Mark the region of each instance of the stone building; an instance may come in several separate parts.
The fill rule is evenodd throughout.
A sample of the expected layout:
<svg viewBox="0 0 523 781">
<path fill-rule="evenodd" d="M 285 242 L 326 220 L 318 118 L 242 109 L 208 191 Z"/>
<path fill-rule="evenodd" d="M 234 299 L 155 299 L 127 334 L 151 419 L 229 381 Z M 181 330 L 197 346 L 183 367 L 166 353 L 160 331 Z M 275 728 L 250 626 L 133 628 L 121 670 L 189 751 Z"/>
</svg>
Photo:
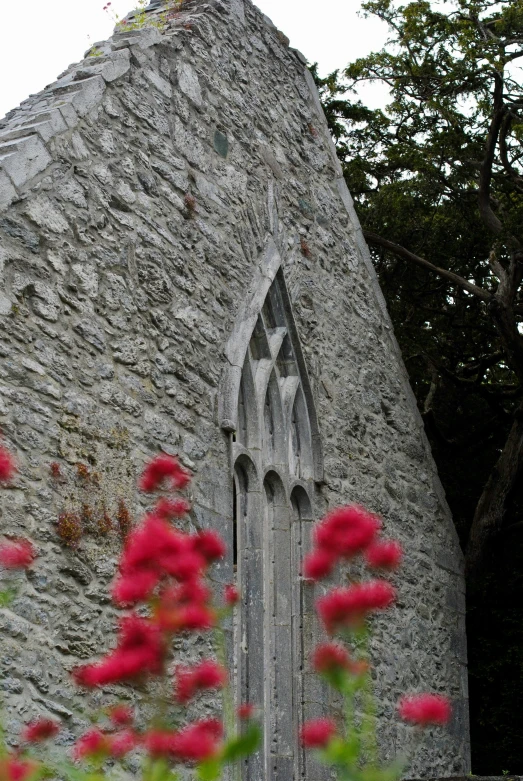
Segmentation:
<svg viewBox="0 0 523 781">
<path fill-rule="evenodd" d="M 238 579 L 243 597 L 238 624 L 230 629 L 238 696 L 263 706 L 266 743 L 244 772 L 249 781 L 318 781 L 326 775 L 298 749 L 297 731 L 302 719 L 325 713 L 329 695 L 311 673 L 308 654 L 319 633 L 313 614 L 314 591 L 300 580 L 300 562 L 309 542 L 312 522 L 330 507 L 356 501 L 383 516 L 386 532 L 399 538 L 407 551 L 395 609 L 377 621 L 373 650 L 377 671 L 381 749 L 388 759 L 411 745 L 411 733 L 395 716 L 395 702 L 404 691 L 442 691 L 452 696 L 455 716 L 450 730 L 429 732 L 416 751 L 409 773 L 428 776 L 465 774 L 469 769 L 463 566 L 458 542 L 370 259 L 305 59 L 249 0 L 192 0 L 156 28 L 160 10 L 150 7 L 147 27 L 119 32 L 0 122 L 0 425 L 6 441 L 19 455 L 21 471 L 13 488 L 1 492 L 2 532 L 28 535 L 39 549 L 38 567 L 20 578 L 18 595 L 9 609 L 0 610 L 2 639 L 1 684 L 7 696 L 7 732 L 15 735 L 21 723 L 39 714 L 59 714 L 65 722 L 64 742 L 86 726 L 84 700 L 69 681 L 68 670 L 106 647 L 115 617 L 106 596 L 119 548 L 118 537 L 95 526 L 102 514 L 125 521 L 126 508 L 139 512 L 134 478 L 146 459 L 159 450 L 177 454 L 194 473 L 192 526 L 218 528 L 229 541 L 229 560 L 214 572 L 218 585 Z M 81 513 L 87 532 L 76 552 L 63 547 L 56 535 L 56 520 L 64 511 Z M 179 649 L 189 659 L 200 649 L 187 640 Z M 50 462 L 59 464 L 59 478 L 50 477 Z"/>
</svg>

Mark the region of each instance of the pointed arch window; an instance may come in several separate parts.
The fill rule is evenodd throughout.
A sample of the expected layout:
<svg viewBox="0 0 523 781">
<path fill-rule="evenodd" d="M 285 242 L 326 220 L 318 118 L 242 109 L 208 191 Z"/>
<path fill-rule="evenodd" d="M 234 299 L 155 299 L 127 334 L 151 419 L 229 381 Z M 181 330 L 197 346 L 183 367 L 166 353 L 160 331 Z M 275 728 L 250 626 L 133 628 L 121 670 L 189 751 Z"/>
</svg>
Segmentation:
<svg viewBox="0 0 523 781">
<path fill-rule="evenodd" d="M 238 699 L 259 705 L 264 715 L 264 747 L 244 765 L 244 781 L 292 781 L 304 777 L 303 755 L 298 744 L 298 731 L 304 715 L 303 655 L 303 597 L 299 575 L 302 539 L 309 534 L 318 482 L 322 481 L 323 471 L 319 432 L 310 384 L 279 256 L 274 246 L 270 245 L 225 349 L 230 364 L 221 383 L 219 402 L 220 424 L 229 437 L 231 465 L 234 481 L 234 524 L 236 545 L 237 576 L 242 595 L 241 615 L 237 624 L 235 647 Z"/>
</svg>

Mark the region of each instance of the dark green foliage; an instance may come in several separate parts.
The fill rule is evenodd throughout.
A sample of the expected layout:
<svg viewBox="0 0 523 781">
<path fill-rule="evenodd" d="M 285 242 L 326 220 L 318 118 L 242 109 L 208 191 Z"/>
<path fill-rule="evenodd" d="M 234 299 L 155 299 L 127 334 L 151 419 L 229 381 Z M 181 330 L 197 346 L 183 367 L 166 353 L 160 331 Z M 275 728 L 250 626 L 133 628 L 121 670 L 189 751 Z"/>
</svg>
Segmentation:
<svg viewBox="0 0 523 781">
<path fill-rule="evenodd" d="M 514 712 L 523 697 L 523 556 L 523 534 L 514 526 L 523 515 L 523 475 L 516 459 L 511 459 L 502 498 L 494 496 L 502 482 L 493 471 L 514 425 L 515 414 L 523 415 L 523 301 L 521 283 L 523 262 L 523 94 L 518 58 L 523 56 L 523 0 L 440 0 L 416 0 L 403 6 L 391 0 L 367 0 L 362 9 L 388 22 L 392 38 L 383 50 L 356 61 L 322 80 L 312 68 L 343 169 L 365 232 L 463 546 L 471 548 L 471 528 L 480 530 L 497 497 L 500 509 L 490 530 L 481 537 L 481 567 L 469 581 L 468 619 L 474 772 L 484 774 L 523 773 L 523 718 Z M 391 103 L 384 110 L 372 110 L 356 97 L 353 88 L 375 79 L 389 86 Z"/>
<path fill-rule="evenodd" d="M 521 528 L 515 524 L 523 522 L 523 507 L 514 508 L 511 519 L 515 529 L 503 533 L 496 541 L 484 567 L 484 581 L 474 601 L 468 606 L 467 625 L 469 640 L 469 678 L 473 759 L 474 773 L 485 775 L 499 775 L 505 770 L 520 775 L 523 767 L 522 757 L 523 713 L 521 706 L 523 687 L 523 555 Z"/>
</svg>

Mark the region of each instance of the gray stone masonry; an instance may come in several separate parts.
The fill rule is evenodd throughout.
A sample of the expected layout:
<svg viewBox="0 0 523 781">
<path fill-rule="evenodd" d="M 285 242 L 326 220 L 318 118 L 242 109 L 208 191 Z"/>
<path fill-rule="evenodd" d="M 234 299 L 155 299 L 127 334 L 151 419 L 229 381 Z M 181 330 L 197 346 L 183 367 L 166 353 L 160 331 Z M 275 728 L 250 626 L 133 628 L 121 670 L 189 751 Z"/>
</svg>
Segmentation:
<svg viewBox="0 0 523 781">
<path fill-rule="evenodd" d="M 68 671 L 110 646 L 116 616 L 107 595 L 122 544 L 115 530 L 104 535 L 98 522 L 105 511 L 114 520 L 123 501 L 136 519 L 145 505 L 134 486 L 143 463 L 160 449 L 177 455 L 194 474 L 190 528 L 216 528 L 226 537 L 231 554 L 213 573 L 217 591 L 237 576 L 244 593 L 241 614 L 228 633 L 239 698 L 251 695 L 262 708 L 266 737 L 263 749 L 244 769 L 248 781 L 321 781 L 328 776 L 297 747 L 297 731 L 302 720 L 338 707 L 310 670 L 309 651 L 321 635 L 313 613 L 315 590 L 300 581 L 300 560 L 310 543 L 311 521 L 330 507 L 357 501 L 383 517 L 386 534 L 400 538 L 406 552 L 396 608 L 376 620 L 372 646 L 382 757 L 413 751 L 408 777 L 466 775 L 469 755 L 463 566 L 457 538 L 364 240 L 304 58 L 249 0 L 193 0 L 164 27 L 120 32 L 98 46 L 102 56 L 88 56 L 0 121 L 0 426 L 7 444 L 17 453 L 21 470 L 11 488 L 0 492 L 1 533 L 29 536 L 40 554 L 30 573 L 17 575 L 18 594 L 9 609 L 0 609 L 0 679 L 10 740 L 14 742 L 22 724 L 37 715 L 60 716 L 65 728 L 59 740 L 66 746 L 88 725 L 88 710 L 119 696 L 134 698 L 129 689 L 87 694 L 74 688 Z M 429 731 L 419 744 L 395 714 L 396 701 L 403 692 L 445 691 L 454 701 L 451 729 Z M 55 533 L 59 513 L 80 512 L 87 530 L 76 552 L 66 548 Z M 189 637 L 180 639 L 175 652 L 188 661 L 208 652 L 209 639 Z M 220 704 L 212 696 L 195 702 L 190 715 L 213 712 Z M 52 479 L 50 462 L 58 462 L 62 476 Z M 79 475 L 77 464 L 87 465 L 89 477 Z"/>
</svg>

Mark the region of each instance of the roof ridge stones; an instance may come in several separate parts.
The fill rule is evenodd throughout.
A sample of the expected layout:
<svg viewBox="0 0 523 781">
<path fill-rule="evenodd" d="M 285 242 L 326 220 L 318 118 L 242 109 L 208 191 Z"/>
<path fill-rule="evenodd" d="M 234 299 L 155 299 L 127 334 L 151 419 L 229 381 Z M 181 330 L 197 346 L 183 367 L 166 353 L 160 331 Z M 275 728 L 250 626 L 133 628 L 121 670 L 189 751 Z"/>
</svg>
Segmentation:
<svg viewBox="0 0 523 781">
<path fill-rule="evenodd" d="M 189 0 L 187 7 L 189 11 L 182 16 L 168 21 L 164 31 L 148 23 L 141 29 L 117 31 L 106 41 L 93 44 L 102 54 L 98 56 L 90 56 L 88 51 L 82 61 L 71 66 L 53 83 L 40 92 L 23 101 L 21 105 L 8 113 L 0 123 L 0 211 L 5 210 L 9 205 L 23 196 L 26 185 L 46 170 L 54 160 L 46 144 L 53 138 L 76 127 L 82 118 L 101 102 L 107 85 L 124 77 L 130 69 L 133 50 L 139 49 L 144 51 L 183 29 L 182 25 L 195 21 L 201 13 L 213 9 L 221 13 L 232 13 L 239 19 L 236 6 L 241 3 L 243 12 L 243 0 L 213 0 L 203 3 L 198 0 Z M 146 9 L 150 20 L 160 15 L 165 8 L 156 5 Z M 281 41 L 283 35 L 263 13 L 256 9 L 269 28 L 275 30 Z M 289 49 L 303 67 L 306 61 L 298 50 Z"/>
</svg>

